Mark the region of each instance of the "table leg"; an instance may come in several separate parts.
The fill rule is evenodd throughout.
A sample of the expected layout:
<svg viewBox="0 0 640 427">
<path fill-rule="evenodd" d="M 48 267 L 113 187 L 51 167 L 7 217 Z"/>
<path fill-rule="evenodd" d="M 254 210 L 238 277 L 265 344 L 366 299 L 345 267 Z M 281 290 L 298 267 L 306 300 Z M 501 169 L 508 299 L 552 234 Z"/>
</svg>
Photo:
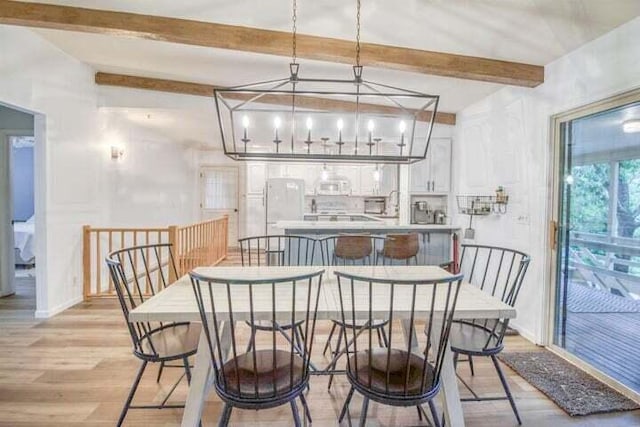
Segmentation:
<svg viewBox="0 0 640 427">
<path fill-rule="evenodd" d="M 404 340 L 407 344 L 411 338 L 411 351 L 416 354 L 421 355 L 420 351 L 418 347 L 418 342 L 415 327 L 412 331 L 410 319 L 402 319 L 401 321 Z"/>
<path fill-rule="evenodd" d="M 213 380 L 213 372 L 211 364 L 211 356 L 204 328 L 200 335 L 191 382 L 181 424 L 182 427 L 197 427 L 200 421 L 206 398 Z M 222 351 L 225 356 L 228 352 L 230 343 L 230 328 L 228 322 L 223 322 L 220 327 L 222 328 Z"/>
<path fill-rule="evenodd" d="M 441 374 L 442 389 L 440 393 L 447 426 L 457 427 L 461 427 L 465 425 L 464 419 L 455 370 L 453 359 L 453 354 L 448 344 L 444 356 Z"/>
<path fill-rule="evenodd" d="M 449 345 L 447 345 L 444 356 L 441 374 L 441 379 L 442 389 L 440 393 L 447 427 L 448 426 L 457 427 L 463 427 L 465 425 L 453 360 L 453 355 Z M 406 343 L 411 338 L 411 347 L 413 352 L 422 356 L 418 347 L 418 343 L 415 330 L 411 331 L 409 318 L 401 321 L 404 338 Z M 439 342 L 439 333 L 441 330 L 441 323 L 434 319 L 434 324 L 432 328 L 432 342 Z"/>
</svg>

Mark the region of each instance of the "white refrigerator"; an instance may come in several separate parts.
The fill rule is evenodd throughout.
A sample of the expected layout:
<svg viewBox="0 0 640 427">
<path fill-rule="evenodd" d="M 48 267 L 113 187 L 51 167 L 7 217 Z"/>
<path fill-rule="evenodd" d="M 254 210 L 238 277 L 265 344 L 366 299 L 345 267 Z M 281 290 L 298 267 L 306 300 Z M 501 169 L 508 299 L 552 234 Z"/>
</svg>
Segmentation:
<svg viewBox="0 0 640 427">
<path fill-rule="evenodd" d="M 283 230 L 275 227 L 275 225 L 278 221 L 289 220 L 303 221 L 304 217 L 304 199 L 305 191 L 304 186 L 305 184 L 303 179 L 278 178 L 267 179 L 266 186 L 266 231 L 267 235 L 274 235 L 283 234 Z"/>
</svg>

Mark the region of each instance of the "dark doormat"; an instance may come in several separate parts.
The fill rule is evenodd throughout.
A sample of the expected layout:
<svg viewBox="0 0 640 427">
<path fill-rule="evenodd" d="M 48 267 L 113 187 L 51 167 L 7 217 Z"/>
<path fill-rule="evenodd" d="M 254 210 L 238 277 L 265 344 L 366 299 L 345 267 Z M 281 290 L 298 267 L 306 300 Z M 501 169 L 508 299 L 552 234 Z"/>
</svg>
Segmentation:
<svg viewBox="0 0 640 427">
<path fill-rule="evenodd" d="M 640 408 L 637 404 L 575 366 L 547 350 L 531 352 L 524 352 L 502 353 L 499 357 L 503 362 L 514 370 L 524 379 L 551 399 L 570 416 L 581 416 L 593 414 L 634 410 Z"/>
</svg>

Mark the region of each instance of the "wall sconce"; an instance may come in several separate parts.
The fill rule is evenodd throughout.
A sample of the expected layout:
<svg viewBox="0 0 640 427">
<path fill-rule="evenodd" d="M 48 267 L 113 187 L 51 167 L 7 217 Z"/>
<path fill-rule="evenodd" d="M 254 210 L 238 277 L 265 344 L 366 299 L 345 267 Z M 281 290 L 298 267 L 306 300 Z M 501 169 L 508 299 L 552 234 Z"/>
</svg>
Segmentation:
<svg viewBox="0 0 640 427">
<path fill-rule="evenodd" d="M 124 153 L 124 149 L 120 147 L 115 146 L 111 146 L 111 159 L 113 160 L 117 160 L 121 159 Z"/>
</svg>

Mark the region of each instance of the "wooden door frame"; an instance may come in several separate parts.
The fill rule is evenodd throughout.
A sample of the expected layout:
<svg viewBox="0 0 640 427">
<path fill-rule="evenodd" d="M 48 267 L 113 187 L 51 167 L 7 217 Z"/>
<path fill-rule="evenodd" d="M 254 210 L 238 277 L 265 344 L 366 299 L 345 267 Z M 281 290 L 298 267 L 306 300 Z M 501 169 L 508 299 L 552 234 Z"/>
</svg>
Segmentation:
<svg viewBox="0 0 640 427">
<path fill-rule="evenodd" d="M 583 117 L 635 102 L 640 102 L 640 88 L 638 88 L 561 113 L 551 116 L 550 127 L 551 160 L 550 164 L 549 183 L 551 187 L 547 216 L 547 240 L 545 246 L 548 255 L 545 261 L 546 278 L 545 291 L 546 300 L 544 306 L 543 318 L 546 323 L 543 328 L 543 344 L 550 350 L 564 358 L 619 392 L 640 404 L 640 394 L 592 366 L 563 348 L 553 343 L 556 314 L 557 271 L 559 236 L 559 229 L 557 225 L 560 218 L 560 201 L 562 194 L 561 187 L 562 177 L 560 173 L 562 165 L 563 155 L 561 124 Z"/>
</svg>

